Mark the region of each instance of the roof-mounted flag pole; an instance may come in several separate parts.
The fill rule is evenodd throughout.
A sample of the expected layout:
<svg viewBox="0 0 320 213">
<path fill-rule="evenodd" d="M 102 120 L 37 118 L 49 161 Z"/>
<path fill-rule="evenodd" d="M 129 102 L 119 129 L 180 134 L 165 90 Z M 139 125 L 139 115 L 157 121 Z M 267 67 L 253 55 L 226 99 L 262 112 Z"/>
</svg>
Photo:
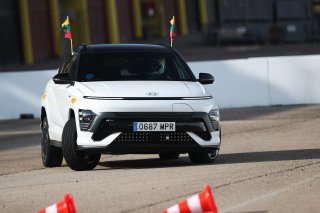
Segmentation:
<svg viewBox="0 0 320 213">
<path fill-rule="evenodd" d="M 171 25 L 170 30 L 170 34 L 171 44 L 171 48 L 173 45 L 173 40 L 176 35 L 175 26 L 175 18 L 174 15 L 170 22 Z"/>
<path fill-rule="evenodd" d="M 73 46 L 72 39 L 71 28 L 70 23 L 68 15 L 66 19 L 63 23 L 62 22 L 61 29 L 59 30 L 63 29 L 64 35 L 64 36 L 66 39 L 70 39 L 71 49 L 71 55 L 73 55 Z"/>
</svg>

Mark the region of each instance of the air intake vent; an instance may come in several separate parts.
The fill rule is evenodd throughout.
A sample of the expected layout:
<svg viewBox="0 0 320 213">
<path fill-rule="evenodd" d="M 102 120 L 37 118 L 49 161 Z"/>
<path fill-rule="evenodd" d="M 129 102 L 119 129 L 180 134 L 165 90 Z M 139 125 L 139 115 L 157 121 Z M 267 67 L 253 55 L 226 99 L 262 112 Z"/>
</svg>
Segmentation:
<svg viewBox="0 0 320 213">
<path fill-rule="evenodd" d="M 184 143 L 189 143 L 193 142 L 193 139 L 186 133 L 181 132 L 169 133 L 158 133 L 144 132 L 134 133 L 131 132 L 127 133 L 123 133 L 118 136 L 114 142 L 119 143 L 176 143 L 174 144 L 179 143 L 177 144 Z"/>
</svg>

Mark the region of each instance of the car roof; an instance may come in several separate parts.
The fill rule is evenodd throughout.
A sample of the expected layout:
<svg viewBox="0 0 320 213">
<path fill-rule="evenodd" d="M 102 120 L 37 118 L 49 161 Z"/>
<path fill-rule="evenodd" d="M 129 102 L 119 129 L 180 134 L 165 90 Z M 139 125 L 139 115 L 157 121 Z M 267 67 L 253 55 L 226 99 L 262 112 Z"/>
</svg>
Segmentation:
<svg viewBox="0 0 320 213">
<path fill-rule="evenodd" d="M 136 52 L 170 52 L 171 50 L 170 46 L 159 44 L 161 45 L 153 44 L 94 44 L 92 45 L 82 45 L 82 51 L 87 52 Z"/>
</svg>

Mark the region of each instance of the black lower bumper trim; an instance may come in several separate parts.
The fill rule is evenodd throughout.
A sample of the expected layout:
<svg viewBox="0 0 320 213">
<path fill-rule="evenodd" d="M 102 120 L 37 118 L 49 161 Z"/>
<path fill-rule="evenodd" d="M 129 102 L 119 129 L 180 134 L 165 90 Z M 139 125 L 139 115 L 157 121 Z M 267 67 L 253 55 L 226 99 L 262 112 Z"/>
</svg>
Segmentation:
<svg viewBox="0 0 320 213">
<path fill-rule="evenodd" d="M 187 153 L 192 152 L 206 152 L 210 153 L 215 149 L 219 149 L 219 146 L 214 146 L 202 147 L 196 144 L 183 145 L 177 144 L 133 144 L 135 145 L 129 144 L 116 144 L 114 145 L 112 144 L 108 146 L 103 148 L 81 148 L 78 150 L 82 150 L 88 153 L 92 153 L 115 154 L 157 154 L 167 152 Z"/>
</svg>

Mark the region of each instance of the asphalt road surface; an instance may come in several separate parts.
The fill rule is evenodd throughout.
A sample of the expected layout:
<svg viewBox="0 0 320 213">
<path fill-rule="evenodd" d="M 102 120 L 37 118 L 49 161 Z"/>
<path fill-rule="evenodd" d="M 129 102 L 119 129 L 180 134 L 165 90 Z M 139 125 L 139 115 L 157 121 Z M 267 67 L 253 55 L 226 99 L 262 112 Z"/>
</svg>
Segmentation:
<svg viewBox="0 0 320 213">
<path fill-rule="evenodd" d="M 7 121 L 0 121 L 0 212 L 34 212 L 63 199 L 64 193 L 69 192 L 73 195 L 78 212 L 159 212 L 177 203 L 202 190 L 206 184 L 210 184 L 212 189 L 219 212 L 320 212 L 320 105 L 311 105 L 307 106 L 285 106 L 222 110 L 222 119 L 223 137 L 220 154 L 215 164 L 203 165 L 192 165 L 186 155 L 182 155 L 178 160 L 168 161 L 161 161 L 157 155 L 104 155 L 98 167 L 94 171 L 76 172 L 72 171 L 64 164 L 59 168 L 45 168 L 41 165 L 39 120 Z"/>
</svg>

